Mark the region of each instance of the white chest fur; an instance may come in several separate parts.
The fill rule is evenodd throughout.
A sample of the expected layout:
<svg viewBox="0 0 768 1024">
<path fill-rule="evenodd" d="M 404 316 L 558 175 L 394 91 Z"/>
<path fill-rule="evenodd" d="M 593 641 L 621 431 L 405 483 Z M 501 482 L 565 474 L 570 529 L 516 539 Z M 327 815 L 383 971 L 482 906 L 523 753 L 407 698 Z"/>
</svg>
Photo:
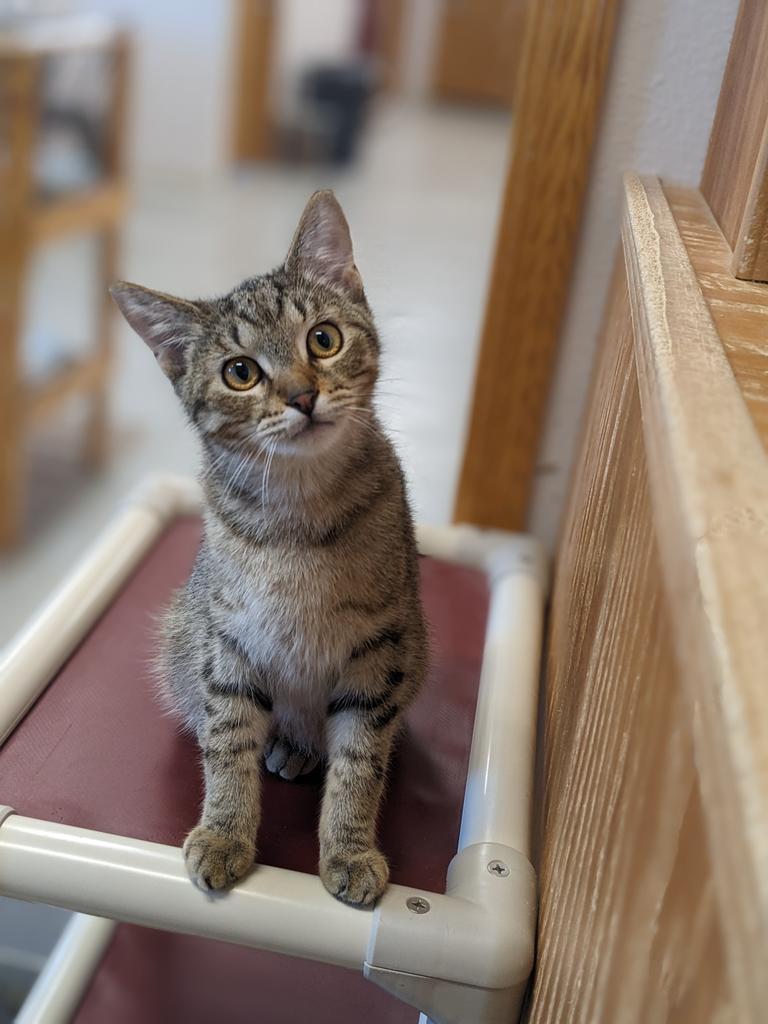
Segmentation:
<svg viewBox="0 0 768 1024">
<path fill-rule="evenodd" d="M 276 675 L 284 686 L 305 691 L 322 688 L 326 694 L 348 659 L 353 642 L 333 612 L 338 598 L 338 582 L 327 555 L 313 552 L 301 555 L 281 553 L 273 549 L 268 553 L 257 552 L 245 566 L 227 560 L 220 567 L 224 602 L 232 609 L 220 612 L 229 630 L 247 650 L 256 664 L 262 665 Z"/>
</svg>

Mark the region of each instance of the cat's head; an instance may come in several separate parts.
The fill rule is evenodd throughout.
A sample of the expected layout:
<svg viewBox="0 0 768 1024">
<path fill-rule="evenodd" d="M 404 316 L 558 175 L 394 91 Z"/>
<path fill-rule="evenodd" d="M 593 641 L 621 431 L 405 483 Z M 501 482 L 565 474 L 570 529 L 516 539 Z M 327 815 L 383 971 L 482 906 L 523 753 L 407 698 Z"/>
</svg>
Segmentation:
<svg viewBox="0 0 768 1024">
<path fill-rule="evenodd" d="M 185 300 L 120 281 L 111 291 L 128 322 L 150 347 L 164 373 L 169 377 L 192 423 L 207 444 L 241 452 L 307 455 L 331 446 L 369 411 L 378 369 L 378 339 L 354 259 L 348 226 L 340 206 L 331 191 L 316 192 L 307 203 L 284 264 L 271 273 L 248 279 L 224 297 L 211 300 Z"/>
</svg>

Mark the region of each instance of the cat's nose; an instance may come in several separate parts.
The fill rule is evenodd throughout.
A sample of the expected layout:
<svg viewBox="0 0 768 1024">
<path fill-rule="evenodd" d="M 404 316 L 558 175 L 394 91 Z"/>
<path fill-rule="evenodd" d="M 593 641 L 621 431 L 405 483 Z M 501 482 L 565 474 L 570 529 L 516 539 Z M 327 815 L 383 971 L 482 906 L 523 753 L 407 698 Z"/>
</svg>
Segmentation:
<svg viewBox="0 0 768 1024">
<path fill-rule="evenodd" d="M 288 397 L 287 402 L 289 406 L 298 410 L 308 416 L 312 414 L 317 397 L 318 392 L 315 390 L 304 390 Z"/>
</svg>

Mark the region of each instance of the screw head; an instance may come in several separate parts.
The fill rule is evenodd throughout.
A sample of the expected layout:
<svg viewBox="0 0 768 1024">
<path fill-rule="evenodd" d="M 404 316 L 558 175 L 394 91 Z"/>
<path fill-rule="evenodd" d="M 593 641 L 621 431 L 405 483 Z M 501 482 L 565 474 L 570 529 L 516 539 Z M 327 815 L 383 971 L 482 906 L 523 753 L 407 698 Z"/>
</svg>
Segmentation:
<svg viewBox="0 0 768 1024">
<path fill-rule="evenodd" d="M 425 898 L 413 896 L 408 898 L 406 901 L 407 908 L 412 912 L 418 914 L 425 914 L 429 912 L 431 908 L 429 903 Z"/>
<path fill-rule="evenodd" d="M 510 872 L 508 865 L 499 860 L 493 860 L 487 864 L 487 870 L 492 874 L 499 878 L 508 876 Z"/>
</svg>

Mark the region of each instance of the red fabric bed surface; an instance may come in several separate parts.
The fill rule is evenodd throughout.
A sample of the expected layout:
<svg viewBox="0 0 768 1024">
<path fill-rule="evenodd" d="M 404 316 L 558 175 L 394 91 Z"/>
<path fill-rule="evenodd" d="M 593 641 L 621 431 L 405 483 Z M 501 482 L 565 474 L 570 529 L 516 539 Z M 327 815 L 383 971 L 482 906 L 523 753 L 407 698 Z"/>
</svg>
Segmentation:
<svg viewBox="0 0 768 1024">
<path fill-rule="evenodd" d="M 419 1013 L 364 979 L 361 973 L 302 960 L 265 953 L 191 936 L 175 935 L 129 925 L 120 925 L 96 976 L 89 987 L 72 1024 L 264 1024 L 418 1024 Z"/>
<path fill-rule="evenodd" d="M 179 733 L 174 722 L 159 711 L 149 670 L 153 648 L 153 622 L 174 588 L 182 584 L 190 570 L 200 539 L 200 520 L 185 517 L 171 525 L 0 751 L 0 802 L 12 806 L 19 814 L 178 846 L 196 821 L 201 797 L 199 757 L 195 742 Z M 382 847 L 391 860 L 392 881 L 443 892 L 447 866 L 456 849 L 488 605 L 487 583 L 479 572 L 428 559 L 421 559 L 422 593 L 433 636 L 433 658 L 429 681 L 409 713 L 407 727 L 397 749 L 379 831 Z M 316 827 L 320 788 L 319 782 L 287 783 L 267 776 L 259 848 L 260 862 L 314 874 L 317 861 Z M 258 1006 L 258 984 L 253 987 Z"/>
</svg>

